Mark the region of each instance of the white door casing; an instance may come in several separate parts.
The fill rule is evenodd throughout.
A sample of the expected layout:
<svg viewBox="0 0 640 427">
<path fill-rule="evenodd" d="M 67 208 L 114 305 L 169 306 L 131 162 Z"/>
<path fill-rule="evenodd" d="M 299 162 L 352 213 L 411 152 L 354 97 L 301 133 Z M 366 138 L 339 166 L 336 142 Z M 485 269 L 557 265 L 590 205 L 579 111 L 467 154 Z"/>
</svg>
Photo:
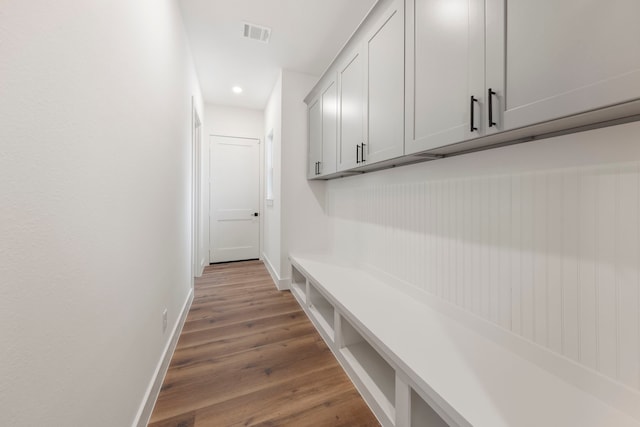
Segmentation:
<svg viewBox="0 0 640 427">
<path fill-rule="evenodd" d="M 192 278 L 200 276 L 202 272 L 200 264 L 201 257 L 200 248 L 200 234 L 202 229 L 201 192 L 201 135 L 202 123 L 192 98 L 192 189 L 192 203 L 191 207 L 192 215 L 192 239 L 191 252 Z"/>
<path fill-rule="evenodd" d="M 259 215 L 260 195 L 260 169 L 259 140 L 255 139 L 224 136 L 211 136 L 210 143 L 210 262 L 224 262 L 259 258 L 260 222 Z"/>
</svg>

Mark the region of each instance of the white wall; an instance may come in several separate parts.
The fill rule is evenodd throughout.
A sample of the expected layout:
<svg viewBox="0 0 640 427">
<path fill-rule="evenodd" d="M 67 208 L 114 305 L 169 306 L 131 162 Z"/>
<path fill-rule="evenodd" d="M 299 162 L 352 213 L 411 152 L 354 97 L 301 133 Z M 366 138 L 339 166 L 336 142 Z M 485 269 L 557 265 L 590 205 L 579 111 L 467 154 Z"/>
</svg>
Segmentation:
<svg viewBox="0 0 640 427">
<path fill-rule="evenodd" d="M 264 260 L 277 286 L 281 289 L 289 288 L 291 267 L 288 257 L 290 253 L 305 253 L 326 251 L 329 246 L 329 222 L 325 210 L 325 182 L 307 181 L 307 109 L 304 99 L 318 79 L 318 77 L 286 70 L 282 70 L 265 110 L 265 136 L 273 130 L 274 164 L 274 200 L 271 206 L 266 206 Z"/>
<path fill-rule="evenodd" d="M 264 225 L 264 238 L 263 259 L 274 281 L 279 284 L 281 276 L 280 264 L 281 256 L 281 207 L 282 201 L 281 180 L 282 160 L 281 156 L 282 138 L 282 72 L 280 74 L 265 108 L 265 124 L 264 135 L 268 135 L 270 131 L 273 132 L 273 165 L 274 169 L 273 184 L 273 202 L 265 206 Z"/>
<path fill-rule="evenodd" d="M 206 104 L 205 107 L 205 127 L 207 136 L 211 135 L 232 136 L 250 138 L 264 139 L 264 111 L 244 108 Z"/>
<path fill-rule="evenodd" d="M 628 124 L 383 171 L 329 182 L 327 203 L 334 229 L 334 244 L 331 249 L 337 257 L 347 258 L 382 277 L 402 281 L 468 310 L 524 338 L 636 389 L 640 389 L 640 174 L 640 122 Z"/>
<path fill-rule="evenodd" d="M 202 244 L 200 252 L 202 256 L 200 262 L 201 268 L 209 264 L 210 234 L 209 213 L 210 199 L 209 185 L 210 161 L 210 139 L 211 135 L 253 138 L 260 140 L 260 152 L 261 166 L 264 153 L 264 112 L 260 110 L 205 104 L 205 123 L 202 142 L 202 172 L 202 192 L 203 224 L 201 240 Z M 263 240 L 264 218 L 261 222 L 261 245 Z M 261 184 L 261 212 L 264 212 L 262 192 L 263 187 Z"/>
<path fill-rule="evenodd" d="M 327 250 L 329 231 L 327 217 L 324 209 L 326 183 L 322 181 L 307 181 L 308 132 L 307 123 L 307 107 L 303 100 L 317 82 L 319 77 L 300 73 L 284 70 L 282 81 L 282 236 L 280 263 L 281 279 L 290 281 L 291 267 L 288 257 L 290 253 L 306 253 Z"/>
<path fill-rule="evenodd" d="M 194 94 L 199 109 L 202 104 L 177 5 L 174 0 L 48 1 L 5 0 L 0 13 L 0 263 L 0 426 L 125 426 L 133 424 L 179 314 L 191 290 L 190 264 L 191 98 Z M 169 329 L 162 333 L 162 310 L 168 308 Z"/>
</svg>

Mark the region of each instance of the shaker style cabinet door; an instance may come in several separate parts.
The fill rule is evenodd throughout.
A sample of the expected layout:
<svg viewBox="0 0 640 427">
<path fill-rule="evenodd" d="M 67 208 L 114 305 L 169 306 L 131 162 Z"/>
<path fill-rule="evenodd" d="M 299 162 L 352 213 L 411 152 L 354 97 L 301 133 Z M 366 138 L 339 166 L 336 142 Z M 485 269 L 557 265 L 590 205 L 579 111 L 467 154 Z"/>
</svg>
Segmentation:
<svg viewBox="0 0 640 427">
<path fill-rule="evenodd" d="M 321 176 L 327 175 L 336 172 L 337 126 L 337 86 L 334 78 L 322 93 L 322 158 L 319 167 L 319 172 Z"/>
<path fill-rule="evenodd" d="M 356 50 L 339 68 L 339 136 L 338 163 L 337 167 L 338 171 L 348 170 L 360 165 L 361 161 L 360 153 L 364 142 L 363 134 L 364 114 L 364 98 L 363 94 L 364 88 L 364 60 L 361 50 Z"/>
<path fill-rule="evenodd" d="M 407 18 L 406 33 L 407 47 L 406 70 L 406 121 L 405 152 L 409 154 L 444 146 L 480 136 L 484 133 L 483 107 L 486 100 L 484 81 L 485 50 L 484 39 L 484 0 L 407 0 Z"/>
<path fill-rule="evenodd" d="M 322 112 L 320 99 L 316 99 L 308 106 L 308 117 L 309 135 L 308 140 L 309 144 L 308 163 L 308 178 L 314 178 L 319 175 L 318 166 L 322 159 Z"/>
<path fill-rule="evenodd" d="M 404 31 L 405 22 L 404 5 L 405 0 L 396 0 L 364 39 L 367 70 L 365 77 L 366 97 L 366 125 L 365 145 L 362 149 L 361 160 L 368 164 L 401 156 L 404 154 Z"/>
<path fill-rule="evenodd" d="M 640 16 L 640 0 L 535 0 L 487 0 L 487 86 L 497 93 L 493 97 L 494 114 L 498 129 L 507 130 L 564 117 L 640 98 L 640 26 L 637 21 Z"/>
</svg>

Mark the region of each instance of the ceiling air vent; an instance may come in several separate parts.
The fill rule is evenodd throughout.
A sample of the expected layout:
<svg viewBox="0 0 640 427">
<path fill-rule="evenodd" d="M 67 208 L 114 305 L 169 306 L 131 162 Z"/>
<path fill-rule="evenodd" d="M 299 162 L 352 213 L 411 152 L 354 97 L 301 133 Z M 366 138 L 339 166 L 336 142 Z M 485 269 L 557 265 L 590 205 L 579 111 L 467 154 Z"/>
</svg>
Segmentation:
<svg viewBox="0 0 640 427">
<path fill-rule="evenodd" d="M 244 23 L 244 37 L 250 39 L 258 41 L 265 43 L 268 43 L 270 38 L 271 33 L 271 29 L 266 27 L 248 23 Z"/>
</svg>

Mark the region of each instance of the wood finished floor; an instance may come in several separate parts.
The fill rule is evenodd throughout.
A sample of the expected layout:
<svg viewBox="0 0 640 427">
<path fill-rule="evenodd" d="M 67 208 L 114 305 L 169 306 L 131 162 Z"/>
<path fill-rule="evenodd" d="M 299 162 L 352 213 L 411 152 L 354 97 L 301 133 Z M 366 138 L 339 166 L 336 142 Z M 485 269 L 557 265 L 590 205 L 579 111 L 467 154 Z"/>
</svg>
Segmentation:
<svg viewBox="0 0 640 427">
<path fill-rule="evenodd" d="M 196 280 L 194 301 L 187 318 L 148 427 L 307 426 L 380 426 L 377 421 L 291 294 L 277 291 L 263 264 L 259 260 L 208 266 L 202 277 Z"/>
</svg>

